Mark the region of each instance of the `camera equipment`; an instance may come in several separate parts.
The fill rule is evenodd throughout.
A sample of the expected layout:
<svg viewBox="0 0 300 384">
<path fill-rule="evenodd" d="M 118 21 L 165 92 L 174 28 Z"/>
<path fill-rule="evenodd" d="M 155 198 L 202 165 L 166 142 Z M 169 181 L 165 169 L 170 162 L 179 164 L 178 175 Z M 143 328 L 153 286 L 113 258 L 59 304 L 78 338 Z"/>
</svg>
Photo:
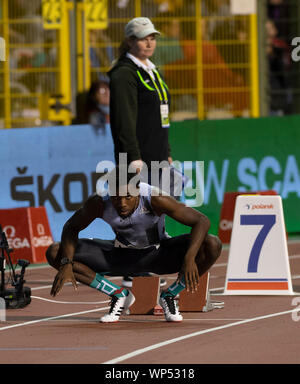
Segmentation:
<svg viewBox="0 0 300 384">
<path fill-rule="evenodd" d="M 28 305 L 31 301 L 31 289 L 28 287 L 24 287 L 25 280 L 24 279 L 25 271 L 26 267 L 30 264 L 28 260 L 18 260 L 17 264 L 21 267 L 21 272 L 17 275 L 10 256 L 10 253 L 14 250 L 9 248 L 9 245 L 5 234 L 2 230 L 1 224 L 0 226 L 0 248 L 1 252 L 0 257 L 0 271 L 1 275 L 0 288 L 0 296 L 4 299 L 6 304 L 6 308 L 22 308 Z M 12 288 L 6 288 L 5 275 L 5 270 L 6 258 L 11 271 L 11 282 Z"/>
</svg>

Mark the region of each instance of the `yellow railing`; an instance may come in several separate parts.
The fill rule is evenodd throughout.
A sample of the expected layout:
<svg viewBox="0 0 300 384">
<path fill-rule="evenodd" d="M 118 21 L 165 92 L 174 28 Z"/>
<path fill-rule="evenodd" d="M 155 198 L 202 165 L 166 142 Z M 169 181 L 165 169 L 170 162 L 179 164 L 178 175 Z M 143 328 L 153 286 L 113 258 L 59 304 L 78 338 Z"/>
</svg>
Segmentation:
<svg viewBox="0 0 300 384">
<path fill-rule="evenodd" d="M 144 0 L 111 2 L 107 0 L 31 0 L 28 9 L 16 0 L 2 0 L 0 4 L 0 36 L 4 38 L 6 43 L 6 61 L 0 63 L 0 127 L 5 128 L 60 124 L 70 124 L 75 115 L 75 94 L 86 92 L 94 80 L 105 75 L 109 69 L 113 60 L 117 58 L 118 47 L 123 37 L 125 24 L 132 18 L 138 16 L 150 17 L 156 26 L 164 34 L 159 38 L 153 61 L 161 69 L 170 88 L 172 99 L 172 120 L 188 118 L 206 119 L 211 118 L 248 116 L 255 117 L 260 116 L 259 103 L 257 14 L 243 15 L 232 15 L 228 7 L 229 1 L 183 0 Z"/>
<path fill-rule="evenodd" d="M 157 48 L 153 60 L 162 70 L 173 97 L 172 110 L 172 119 L 178 119 L 195 117 L 201 119 L 222 117 L 259 116 L 258 52 L 257 23 L 256 14 L 242 15 L 231 15 L 229 8 L 216 6 L 222 4 L 230 4 L 226 1 L 210 2 L 216 4 L 214 9 L 207 7 L 208 1 L 203 0 L 175 1 L 169 2 L 170 12 L 161 12 L 169 1 L 154 0 L 149 1 L 135 0 L 134 7 L 120 8 L 115 7 L 111 12 L 111 16 L 108 20 L 108 26 L 101 34 L 110 37 L 108 42 L 98 36 L 97 41 L 87 41 L 88 45 L 97 52 L 103 51 L 109 47 L 113 49 L 116 57 L 119 44 L 123 36 L 124 25 L 133 17 L 142 16 L 148 16 L 164 34 L 158 40 Z M 89 80 L 91 81 L 101 74 L 105 74 L 110 67 L 102 63 L 98 66 L 90 66 Z M 98 34 L 99 29 L 92 32 Z"/>
<path fill-rule="evenodd" d="M 5 128 L 28 127 L 55 124 L 70 124 L 72 116 L 70 110 L 71 94 L 69 12 L 72 3 L 62 0 L 57 1 L 47 0 L 33 0 L 25 5 L 15 0 L 2 0 L 0 4 L 0 34 L 5 38 L 7 53 L 5 62 L 0 63 L 0 74 L 3 80 L 3 84 L 0 88 L 0 127 Z"/>
<path fill-rule="evenodd" d="M 251 117 L 259 117 L 260 114 L 259 109 L 259 69 L 258 48 L 257 15 L 253 13 L 250 17 L 250 36 L 251 58 L 250 62 L 251 74 Z"/>
<path fill-rule="evenodd" d="M 9 66 L 10 59 L 9 56 L 9 47 L 7 43 L 8 41 L 9 34 L 8 21 L 7 23 L 8 17 L 8 6 L 7 2 L 4 2 L 2 7 L 3 23 L 3 36 L 5 40 L 6 44 L 6 59 L 3 63 L 3 94 L 1 95 L 3 99 L 4 112 L 3 127 L 10 127 L 11 123 L 11 99 L 10 90 L 9 73 L 10 75 Z"/>
</svg>

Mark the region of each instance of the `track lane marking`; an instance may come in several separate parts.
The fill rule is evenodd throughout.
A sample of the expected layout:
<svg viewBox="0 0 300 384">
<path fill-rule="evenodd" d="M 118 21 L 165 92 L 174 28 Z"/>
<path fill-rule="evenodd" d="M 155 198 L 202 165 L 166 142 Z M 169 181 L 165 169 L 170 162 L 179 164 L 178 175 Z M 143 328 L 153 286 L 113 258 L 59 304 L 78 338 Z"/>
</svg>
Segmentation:
<svg viewBox="0 0 300 384">
<path fill-rule="evenodd" d="M 36 287 L 29 288 L 31 289 L 31 291 L 37 290 L 41 290 L 45 289 L 52 288 L 52 283 L 51 285 L 48 285 Z M 109 279 L 112 281 L 121 279 L 121 277 L 114 277 L 114 276 Z M 72 283 L 68 282 L 63 285 L 65 286 L 72 286 Z M 34 283 L 34 281 L 28 281 L 28 285 L 30 285 L 30 283 Z M 76 283 L 80 286 L 81 285 L 85 286 L 84 285 L 78 282 Z"/>
<path fill-rule="evenodd" d="M 81 351 L 106 350 L 109 348 L 102 346 L 93 346 L 89 347 L 23 347 L 0 347 L 0 351 Z"/>
<path fill-rule="evenodd" d="M 31 296 L 31 298 L 37 299 L 48 302 L 58 304 L 76 304 L 80 305 L 82 304 L 87 305 L 91 305 L 106 304 L 110 301 L 109 300 L 94 302 L 83 302 L 61 301 L 53 300 L 41 297 L 35 296 Z"/>
<path fill-rule="evenodd" d="M 43 318 L 42 319 L 34 320 L 22 323 L 1 327 L 0 326 L 0 331 L 2 331 L 14 328 L 30 325 L 42 322 L 44 322 L 58 319 L 85 314 L 100 311 L 109 309 L 111 307 L 103 307 L 101 308 L 100 308 L 89 310 L 61 315 Z"/>
<path fill-rule="evenodd" d="M 178 342 L 194 337 L 209 333 L 244 324 L 266 319 L 279 316 L 288 314 L 293 312 L 298 309 L 294 309 L 290 310 L 256 317 L 239 321 L 207 329 L 182 336 L 167 340 L 166 341 L 151 345 L 147 347 L 139 349 L 134 351 L 102 363 L 100 364 L 116 364 L 132 358 L 150 351 Z"/>
</svg>

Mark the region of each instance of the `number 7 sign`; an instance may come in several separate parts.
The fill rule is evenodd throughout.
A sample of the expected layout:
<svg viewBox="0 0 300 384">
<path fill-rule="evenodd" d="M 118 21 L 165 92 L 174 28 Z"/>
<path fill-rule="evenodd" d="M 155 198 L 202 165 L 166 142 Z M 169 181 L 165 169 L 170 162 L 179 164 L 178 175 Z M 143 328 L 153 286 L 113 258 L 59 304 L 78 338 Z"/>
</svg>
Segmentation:
<svg viewBox="0 0 300 384">
<path fill-rule="evenodd" d="M 257 295 L 261 294 L 266 295 L 293 295 L 286 237 L 284 218 L 281 198 L 280 196 L 242 195 L 237 197 L 234 216 L 232 233 L 230 242 L 228 263 L 226 277 L 224 294 L 247 295 Z"/>
</svg>

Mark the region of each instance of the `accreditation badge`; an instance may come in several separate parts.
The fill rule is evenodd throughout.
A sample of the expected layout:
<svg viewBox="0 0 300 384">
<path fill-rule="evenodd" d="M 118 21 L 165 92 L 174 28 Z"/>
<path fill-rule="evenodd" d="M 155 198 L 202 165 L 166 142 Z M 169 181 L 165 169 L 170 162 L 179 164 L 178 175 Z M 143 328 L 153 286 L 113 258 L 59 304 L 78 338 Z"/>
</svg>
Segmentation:
<svg viewBox="0 0 300 384">
<path fill-rule="evenodd" d="M 168 104 L 161 104 L 160 107 L 161 119 L 162 127 L 165 128 L 169 128 L 170 124 L 169 115 L 169 108 Z"/>
</svg>

